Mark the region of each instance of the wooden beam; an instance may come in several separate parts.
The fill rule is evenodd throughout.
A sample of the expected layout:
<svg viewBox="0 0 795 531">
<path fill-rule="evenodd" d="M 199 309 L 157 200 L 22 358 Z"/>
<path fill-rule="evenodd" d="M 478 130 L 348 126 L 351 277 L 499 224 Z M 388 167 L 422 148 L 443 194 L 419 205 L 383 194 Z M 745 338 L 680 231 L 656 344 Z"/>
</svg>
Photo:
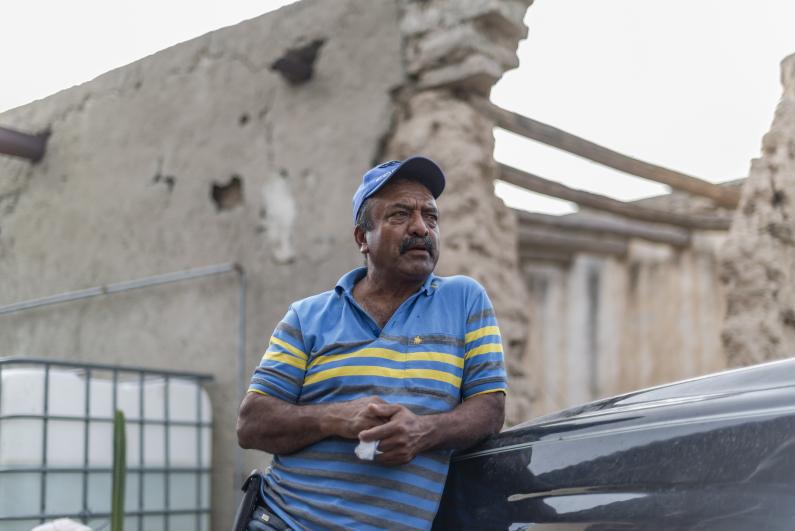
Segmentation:
<svg viewBox="0 0 795 531">
<path fill-rule="evenodd" d="M 612 235 L 622 237 L 637 238 L 678 247 L 687 247 L 691 240 L 689 231 L 678 228 L 652 225 L 640 222 L 575 214 L 561 216 L 527 212 L 520 210 L 513 210 L 521 226 L 539 226 L 566 231 L 593 234 Z"/>
<path fill-rule="evenodd" d="M 603 255 L 601 254 L 624 256 L 628 250 L 628 241 L 624 239 L 612 239 L 595 236 L 586 236 L 542 228 L 519 226 L 518 231 L 518 246 L 520 256 L 527 251 L 550 250 L 560 252 L 576 253 L 580 252 Z"/>
<path fill-rule="evenodd" d="M 668 185 L 672 188 L 712 199 L 716 205 L 726 208 L 733 209 L 737 207 L 740 197 L 740 191 L 732 187 L 723 187 L 683 173 L 636 159 L 604 147 L 562 130 L 501 108 L 482 98 L 472 99 L 473 105 L 496 122 L 497 126 L 518 134 L 629 174 Z"/>
<path fill-rule="evenodd" d="M 498 164 L 500 173 L 498 178 L 504 181 L 529 190 L 546 195 L 574 202 L 579 205 L 604 211 L 626 217 L 650 222 L 674 225 L 690 229 L 711 230 L 726 230 L 730 227 L 731 218 L 707 215 L 677 213 L 628 203 L 604 196 L 570 188 L 557 182 L 551 181 L 503 164 Z"/>
</svg>

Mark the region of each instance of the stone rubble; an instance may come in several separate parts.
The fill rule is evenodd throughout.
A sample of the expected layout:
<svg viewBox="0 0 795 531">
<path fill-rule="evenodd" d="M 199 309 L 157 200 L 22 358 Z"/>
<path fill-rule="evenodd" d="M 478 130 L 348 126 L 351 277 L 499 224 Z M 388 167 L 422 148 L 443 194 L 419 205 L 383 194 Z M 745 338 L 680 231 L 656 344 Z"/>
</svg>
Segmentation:
<svg viewBox="0 0 795 531">
<path fill-rule="evenodd" d="M 721 263 L 721 277 L 727 292 L 727 312 L 722 337 L 729 365 L 740 366 L 793 356 L 795 352 L 795 54 L 782 61 L 781 72 L 783 95 L 777 108 L 771 129 L 762 140 L 762 157 L 752 161 L 750 175 L 744 187 L 740 205 L 736 212 Z"/>
</svg>

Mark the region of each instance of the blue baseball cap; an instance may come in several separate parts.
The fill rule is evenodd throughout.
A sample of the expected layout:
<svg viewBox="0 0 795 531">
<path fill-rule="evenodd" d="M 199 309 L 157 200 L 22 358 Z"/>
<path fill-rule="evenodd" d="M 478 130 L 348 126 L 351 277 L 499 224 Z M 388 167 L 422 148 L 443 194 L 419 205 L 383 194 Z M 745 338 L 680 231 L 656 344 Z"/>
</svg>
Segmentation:
<svg viewBox="0 0 795 531">
<path fill-rule="evenodd" d="M 440 167 L 430 159 L 420 156 L 415 156 L 402 161 L 394 160 L 383 163 L 370 169 L 363 175 L 362 182 L 353 197 L 353 221 L 355 226 L 359 211 L 364 201 L 373 195 L 395 176 L 400 175 L 419 182 L 428 188 L 434 198 L 439 198 L 445 186 L 445 177 Z"/>
</svg>

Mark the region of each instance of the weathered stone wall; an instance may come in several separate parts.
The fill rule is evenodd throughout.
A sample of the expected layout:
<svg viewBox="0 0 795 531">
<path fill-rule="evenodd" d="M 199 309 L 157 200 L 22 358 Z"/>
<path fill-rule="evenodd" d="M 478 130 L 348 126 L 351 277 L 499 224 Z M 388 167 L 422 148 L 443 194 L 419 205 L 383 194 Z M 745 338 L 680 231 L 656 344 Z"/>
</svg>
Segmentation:
<svg viewBox="0 0 795 531">
<path fill-rule="evenodd" d="M 725 236 L 715 233 L 695 234 L 691 249 L 677 250 L 665 245 L 632 240 L 626 257 L 609 257 L 577 253 L 571 262 L 528 262 L 524 266 L 530 297 L 530 342 L 528 346 L 529 371 L 534 392 L 533 415 L 539 415 L 599 398 L 717 371 L 726 368 L 720 338 L 725 296 L 718 278 L 717 252 Z"/>
<path fill-rule="evenodd" d="M 485 284 L 494 301 L 503 331 L 513 385 L 510 418 L 523 421 L 529 412 L 524 368 L 526 302 L 517 268 L 514 219 L 493 194 L 492 123 L 472 110 L 466 98 L 483 97 L 506 69 L 516 67 L 515 47 L 527 30 L 521 23 L 530 0 L 305 0 L 271 14 L 186 42 L 73 88 L 0 115 L 0 123 L 23 131 L 51 131 L 45 158 L 38 164 L 0 158 L 0 279 L 0 305 L 71 290 L 217 263 L 236 262 L 247 270 L 249 283 L 246 375 L 257 364 L 273 327 L 293 300 L 330 288 L 341 274 L 361 262 L 351 236 L 350 200 L 364 170 L 377 161 L 421 152 L 439 161 L 450 178 L 440 204 L 443 214 L 443 255 L 440 274 L 468 273 Z M 216 378 L 209 388 L 214 411 L 212 529 L 224 529 L 231 519 L 237 486 L 233 471 L 236 448 L 234 424 L 241 395 L 237 385 L 238 280 L 234 275 L 149 289 L 0 317 L 0 356 L 35 356 L 204 372 Z M 263 467 L 266 455 L 248 451 L 244 468 Z"/>
<path fill-rule="evenodd" d="M 493 186 L 498 172 L 493 156 L 493 122 L 475 111 L 467 98 L 485 97 L 504 71 L 517 66 L 516 47 L 527 31 L 522 19 L 532 0 L 431 0 L 427 1 L 404 1 L 401 28 L 404 36 L 408 71 L 412 79 L 395 95 L 399 106 L 396 122 L 386 145 L 387 158 L 402 158 L 416 152 L 428 153 L 444 168 L 449 178 L 447 188 L 440 202 L 443 251 L 439 267 L 439 274 L 465 274 L 474 277 L 484 285 L 492 298 L 501 328 L 511 384 L 507 413 L 508 423 L 526 420 L 530 412 L 530 396 L 524 356 L 527 337 L 526 295 L 518 268 L 515 219 L 500 199 L 494 197 Z"/>
<path fill-rule="evenodd" d="M 735 215 L 728 240 L 723 251 L 722 278 L 726 286 L 728 301 L 723 339 L 729 364 L 733 366 L 752 364 L 795 355 L 795 54 L 783 60 L 781 67 L 783 95 L 777 108 L 771 129 L 762 140 L 762 157 L 752 161 L 749 178 L 744 186 L 740 205 Z"/>
<path fill-rule="evenodd" d="M 52 132 L 44 160 L 34 165 L 4 157 L 0 163 L 0 305 L 76 289 L 223 262 L 241 263 L 249 277 L 247 374 L 257 364 L 273 328 L 293 300 L 331 288 L 342 273 L 361 263 L 352 238 L 351 199 L 363 173 L 381 154 L 381 139 L 389 132 L 395 107 L 390 93 L 404 81 L 402 40 L 398 28 L 399 7 L 393 0 L 306 0 L 265 16 L 194 39 L 50 97 L 0 115 L 0 123 L 23 130 Z M 197 371 L 214 375 L 210 388 L 215 424 L 213 443 L 213 530 L 229 527 L 239 480 L 233 478 L 236 412 L 241 396 L 237 386 L 238 286 L 234 275 L 143 290 L 0 317 L 0 356 L 23 355 Z M 319 40 L 310 80 L 300 53 L 286 54 L 291 49 L 311 50 Z M 245 468 L 263 467 L 265 455 L 251 452 Z M 271 69 L 280 58 L 282 71 Z"/>
</svg>

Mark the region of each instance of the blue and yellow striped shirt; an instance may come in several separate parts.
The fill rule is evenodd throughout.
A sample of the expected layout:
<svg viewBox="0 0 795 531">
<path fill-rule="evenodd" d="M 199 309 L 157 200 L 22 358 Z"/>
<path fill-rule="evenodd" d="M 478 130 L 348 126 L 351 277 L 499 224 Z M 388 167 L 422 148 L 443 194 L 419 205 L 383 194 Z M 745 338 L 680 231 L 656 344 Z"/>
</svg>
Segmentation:
<svg viewBox="0 0 795 531">
<path fill-rule="evenodd" d="M 267 350 L 253 376 L 249 391 L 268 395 L 296 404 L 315 404 L 347 401 L 376 395 L 388 402 L 401 404 L 418 414 L 435 414 L 450 411 L 463 401 L 479 394 L 507 391 L 500 334 L 491 303 L 481 285 L 465 276 L 443 277 L 430 275 L 420 290 L 402 303 L 382 329 L 352 298 L 353 285 L 367 273 L 363 267 L 342 276 L 335 289 L 294 303 L 274 332 Z M 388 466 L 358 460 L 353 451 L 358 442 L 330 437 L 290 455 L 275 455 L 263 488 L 263 496 L 272 510 L 296 529 L 430 529 L 448 471 L 449 451 L 431 451 L 418 455 L 409 465 Z"/>
</svg>

